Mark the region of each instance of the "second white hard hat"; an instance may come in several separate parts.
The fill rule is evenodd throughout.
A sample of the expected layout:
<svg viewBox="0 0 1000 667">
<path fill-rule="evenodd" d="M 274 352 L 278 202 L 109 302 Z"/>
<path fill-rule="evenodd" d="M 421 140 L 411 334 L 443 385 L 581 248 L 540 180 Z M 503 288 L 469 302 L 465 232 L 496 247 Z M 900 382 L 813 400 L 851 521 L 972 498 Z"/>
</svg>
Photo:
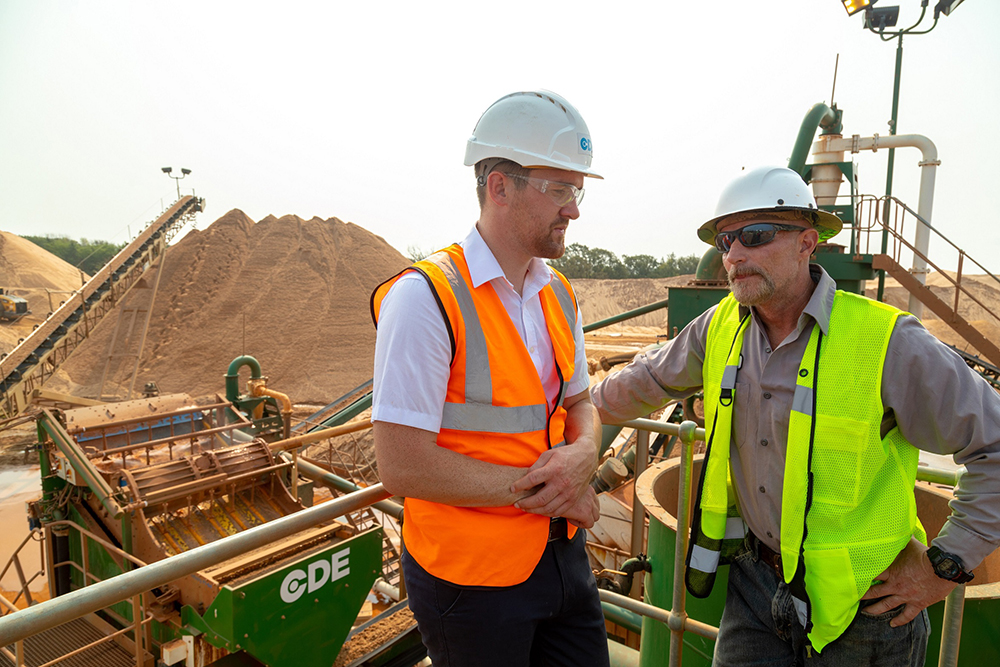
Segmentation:
<svg viewBox="0 0 1000 667">
<path fill-rule="evenodd" d="M 549 90 L 514 92 L 497 100 L 483 113 L 467 143 L 464 165 L 472 166 L 487 158 L 499 158 L 512 161 L 526 168 L 551 168 L 568 170 L 596 178 L 603 178 L 591 169 L 593 147 L 589 129 L 577 109 L 561 96 Z"/>
<path fill-rule="evenodd" d="M 819 208 L 808 186 L 796 171 L 784 167 L 760 167 L 745 173 L 730 183 L 720 196 L 714 217 L 702 225 L 698 231 L 699 239 L 713 245 L 718 223 L 728 216 L 739 213 L 782 211 L 800 212 L 819 232 L 821 242 L 833 237 L 842 229 L 843 223 L 837 216 Z"/>
</svg>

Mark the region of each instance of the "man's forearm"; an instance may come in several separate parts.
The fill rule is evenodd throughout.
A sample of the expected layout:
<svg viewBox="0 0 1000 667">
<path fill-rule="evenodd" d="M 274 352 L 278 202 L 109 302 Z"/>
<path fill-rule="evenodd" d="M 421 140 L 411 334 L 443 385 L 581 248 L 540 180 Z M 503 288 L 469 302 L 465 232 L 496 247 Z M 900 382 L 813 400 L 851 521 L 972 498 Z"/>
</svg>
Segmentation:
<svg viewBox="0 0 1000 667">
<path fill-rule="evenodd" d="M 578 400 L 568 408 L 565 429 L 565 441 L 570 444 L 585 443 L 592 446 L 595 466 L 598 457 L 601 440 L 601 420 L 597 409 L 588 398 L 584 400 Z"/>
<path fill-rule="evenodd" d="M 515 493 L 509 490 L 513 483 L 525 475 L 528 469 L 489 463 L 437 446 L 435 433 L 381 421 L 377 421 L 372 425 L 380 477 L 387 490 L 396 495 L 421 499 L 455 506 L 476 507 L 494 507 L 510 505 L 520 498 L 529 495 L 530 491 Z"/>
</svg>

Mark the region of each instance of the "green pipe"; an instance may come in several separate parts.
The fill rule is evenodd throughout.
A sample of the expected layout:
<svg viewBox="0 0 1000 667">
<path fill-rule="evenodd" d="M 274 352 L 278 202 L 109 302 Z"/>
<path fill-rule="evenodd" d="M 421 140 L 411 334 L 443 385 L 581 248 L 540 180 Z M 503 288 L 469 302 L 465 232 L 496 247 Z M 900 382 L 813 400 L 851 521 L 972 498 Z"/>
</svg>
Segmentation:
<svg viewBox="0 0 1000 667">
<path fill-rule="evenodd" d="M 642 617 L 634 612 L 629 610 L 624 609 L 608 602 L 602 601 L 601 605 L 604 612 L 604 616 L 607 620 L 628 630 L 637 634 L 641 634 Z"/>
<path fill-rule="evenodd" d="M 842 130 L 842 112 L 832 108 L 823 103 L 817 103 L 807 113 L 802 122 L 787 166 L 800 174 L 804 174 L 805 163 L 817 129 L 823 127 L 823 134 L 840 134 Z"/>
<path fill-rule="evenodd" d="M 696 280 L 707 281 L 726 280 L 727 276 L 722 260 L 722 254 L 714 247 L 710 247 L 704 254 L 699 262 L 695 275 Z"/>
<path fill-rule="evenodd" d="M 320 424 L 309 428 L 306 432 L 311 432 L 322 429 L 342 425 L 372 406 L 373 395 L 371 391 L 354 402 L 332 416 L 323 420 Z"/>
<path fill-rule="evenodd" d="M 299 473 L 307 478 L 346 493 L 353 493 L 361 489 L 349 481 L 299 458 L 298 463 Z M 400 522 L 403 520 L 403 507 L 397 503 L 387 500 L 375 502 L 372 506 Z M 293 461 L 291 454 L 283 451 L 280 455 L 287 461 Z"/>
<path fill-rule="evenodd" d="M 226 392 L 226 399 L 231 402 L 236 400 L 239 396 L 238 375 L 240 368 L 248 365 L 251 369 L 251 379 L 258 379 L 262 377 L 260 363 L 252 356 L 244 355 L 234 359 L 230 364 L 225 378 Z"/>
<path fill-rule="evenodd" d="M 617 642 L 609 638 L 608 641 L 608 646 L 610 662 L 611 667 L 639 667 L 640 663 L 638 651 Z"/>
<path fill-rule="evenodd" d="M 936 468 L 920 466 L 917 470 L 916 480 L 922 481 L 953 486 L 957 485 L 964 471 L 953 471 Z"/>
<path fill-rule="evenodd" d="M 624 312 L 619 314 L 584 326 L 583 329 L 585 333 L 595 330 L 660 309 L 666 308 L 668 304 L 668 300 L 662 300 L 636 309 Z"/>
</svg>

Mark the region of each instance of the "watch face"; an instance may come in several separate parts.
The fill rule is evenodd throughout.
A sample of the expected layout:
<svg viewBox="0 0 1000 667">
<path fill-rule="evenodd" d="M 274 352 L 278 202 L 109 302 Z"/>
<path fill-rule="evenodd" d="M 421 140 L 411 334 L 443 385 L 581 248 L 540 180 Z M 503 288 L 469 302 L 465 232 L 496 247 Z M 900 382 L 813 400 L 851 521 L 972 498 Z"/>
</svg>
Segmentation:
<svg viewBox="0 0 1000 667">
<path fill-rule="evenodd" d="M 961 570 L 959 566 L 952 558 L 943 558 L 936 566 L 938 573 L 945 578 L 951 579 L 957 576 Z"/>
</svg>

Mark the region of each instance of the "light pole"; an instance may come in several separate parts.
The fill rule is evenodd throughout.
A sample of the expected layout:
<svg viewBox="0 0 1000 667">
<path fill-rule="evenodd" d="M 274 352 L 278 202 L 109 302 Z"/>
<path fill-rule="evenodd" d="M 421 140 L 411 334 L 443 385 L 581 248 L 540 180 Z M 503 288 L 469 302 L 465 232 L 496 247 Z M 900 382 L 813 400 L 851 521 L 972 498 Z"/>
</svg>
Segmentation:
<svg viewBox="0 0 1000 667">
<path fill-rule="evenodd" d="M 926 17 L 929 0 L 921 0 L 921 13 L 917 21 L 908 28 L 887 32 L 885 28 L 893 28 L 897 24 L 899 13 L 899 6 L 873 7 L 880 0 L 841 0 L 850 17 L 864 9 L 865 22 L 863 27 L 879 37 L 884 42 L 897 40 L 892 108 L 889 129 L 890 135 L 897 135 L 899 97 L 902 57 L 902 45 L 903 35 L 917 35 L 929 33 L 935 28 L 941 13 L 947 16 L 964 0 L 939 0 L 935 6 L 933 16 L 933 23 L 926 30 L 917 30 Z M 890 212 L 890 199 L 892 192 L 895 148 L 890 148 L 888 152 L 884 212 L 884 220 L 888 223 Z M 881 252 L 886 254 L 888 243 L 888 230 L 883 230 Z M 885 277 L 883 272 L 879 275 L 878 300 L 882 298 Z"/>
<path fill-rule="evenodd" d="M 162 167 L 161 171 L 166 174 L 171 178 L 175 180 L 177 188 L 177 196 L 179 200 L 180 197 L 179 181 L 191 173 L 191 170 L 186 168 L 181 168 L 181 176 L 176 177 L 172 175 L 173 167 Z"/>
</svg>

